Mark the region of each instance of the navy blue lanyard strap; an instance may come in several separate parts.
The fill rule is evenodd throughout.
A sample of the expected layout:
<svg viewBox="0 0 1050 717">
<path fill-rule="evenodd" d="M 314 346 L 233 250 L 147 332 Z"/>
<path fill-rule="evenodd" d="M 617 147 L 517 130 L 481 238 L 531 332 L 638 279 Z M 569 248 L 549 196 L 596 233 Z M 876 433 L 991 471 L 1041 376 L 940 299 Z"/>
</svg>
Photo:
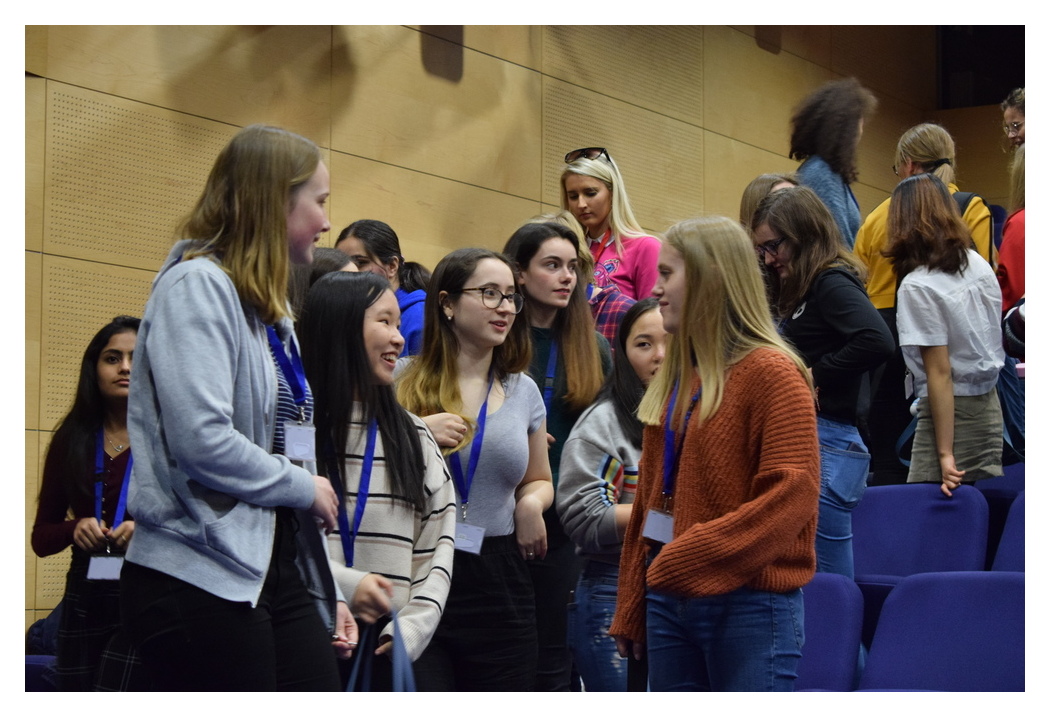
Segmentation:
<svg viewBox="0 0 1050 717">
<path fill-rule="evenodd" d="M 462 514 L 465 518 L 472 483 L 479 459 L 484 437 L 488 401 L 493 385 L 493 375 L 490 373 L 485 399 L 480 409 L 477 419 L 477 429 L 472 441 L 469 462 L 465 476 L 459 452 L 451 454 L 447 460 L 455 485 L 460 496 L 462 507 Z"/>
<path fill-rule="evenodd" d="M 95 471 L 96 475 L 95 490 L 95 517 L 101 526 L 103 518 L 104 466 L 103 431 L 101 430 L 97 434 L 96 449 L 96 462 Z M 115 528 L 121 524 L 125 516 L 128 490 L 133 463 L 133 456 L 129 447 L 127 465 L 120 490 L 111 528 Z"/>
<path fill-rule="evenodd" d="M 558 342 L 552 341 L 546 372 L 543 397 L 546 414 L 550 415 L 553 390 L 558 353 Z"/>
<path fill-rule="evenodd" d="M 273 325 L 267 325 L 267 336 L 277 364 L 284 375 L 292 393 L 293 399 L 300 412 L 301 419 L 306 421 L 305 407 L 307 400 L 306 388 L 307 384 L 304 368 L 294 341 L 290 341 L 291 353 L 290 359 Z"/>
<path fill-rule="evenodd" d="M 663 492 L 665 499 L 673 495 L 681 451 L 690 419 L 700 396 L 701 391 L 700 387 L 692 397 L 679 434 L 672 429 L 672 419 L 676 406 L 679 386 L 676 380 L 671 394 L 665 418 L 664 431 Z"/>
<path fill-rule="evenodd" d="M 366 444 L 357 494 L 354 517 L 354 522 L 351 528 L 345 502 L 345 495 L 338 496 L 338 522 L 346 567 L 354 567 L 354 544 L 362 522 L 368 497 L 370 478 L 373 466 L 377 433 L 377 421 L 374 419 L 369 422 Z M 332 462 L 333 469 L 336 473 L 337 483 L 343 487 L 343 492 L 347 492 L 346 484 L 339 477 L 338 458 Z"/>
</svg>

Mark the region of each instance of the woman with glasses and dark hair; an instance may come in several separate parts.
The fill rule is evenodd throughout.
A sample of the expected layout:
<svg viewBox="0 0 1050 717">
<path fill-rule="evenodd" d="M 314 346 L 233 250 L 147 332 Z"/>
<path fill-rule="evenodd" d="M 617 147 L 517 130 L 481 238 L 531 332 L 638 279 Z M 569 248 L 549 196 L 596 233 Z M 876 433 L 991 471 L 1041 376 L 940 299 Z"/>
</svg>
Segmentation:
<svg viewBox="0 0 1050 717">
<path fill-rule="evenodd" d="M 903 179 L 925 173 L 938 177 L 948 188 L 962 213 L 962 219 L 979 254 L 993 266 L 998 261 L 992 235 L 992 221 L 989 208 L 979 195 L 960 192 L 955 182 L 956 153 L 953 139 L 941 125 L 924 123 L 912 127 L 903 133 L 897 144 L 893 168 L 894 173 Z M 905 482 L 908 470 L 900 461 L 896 444 L 911 420 L 910 403 L 903 389 L 906 371 L 903 356 L 899 349 L 886 363 L 878 376 L 874 378 L 869 425 L 872 457 L 873 485 Z M 866 292 L 897 341 L 896 302 L 899 277 L 885 251 L 889 243 L 887 227 L 893 197 L 886 199 L 867 216 L 858 232 L 854 252 L 867 270 Z"/>
<path fill-rule="evenodd" d="M 877 101 L 873 93 L 864 87 L 853 77 L 826 83 L 804 98 L 795 108 L 791 121 L 790 158 L 802 161 L 797 171 L 798 181 L 813 190 L 829 209 L 837 224 L 846 247 L 852 249 L 861 221 L 859 205 L 850 187 L 851 183 L 857 179 L 857 148 L 862 135 L 864 122 L 875 110 Z"/>
<path fill-rule="evenodd" d="M 537 385 L 525 372 L 532 358 L 528 324 L 518 316 L 524 305 L 512 266 L 504 255 L 484 249 L 466 248 L 449 253 L 435 268 L 425 306 L 424 340 L 420 355 L 398 360 L 397 397 L 402 406 L 419 417 L 447 411 L 461 417 L 469 428 L 447 457 L 457 496 L 456 540 L 451 588 L 437 631 L 415 666 L 416 686 L 423 691 L 531 691 L 534 687 L 538 653 L 535 606 L 527 561 L 543 560 L 548 548 L 543 514 L 553 502 L 544 402 Z"/>
<path fill-rule="evenodd" d="M 34 553 L 43 558 L 73 547 L 58 621 L 56 674 L 59 691 L 125 690 L 141 689 L 146 675 L 128 647 L 121 647 L 119 571 L 104 575 L 102 568 L 120 563 L 135 531 L 135 523 L 125 506 L 132 461 L 127 428 L 127 408 L 132 362 L 140 319 L 119 315 L 96 333 L 83 354 L 73 406 L 59 424 L 48 447 L 31 541 Z"/>
<path fill-rule="evenodd" d="M 661 241 L 643 231 L 635 218 L 618 168 L 605 148 L 592 147 L 574 150 L 564 155 L 566 164 L 561 175 L 562 207 L 570 212 L 584 228 L 595 263 L 594 284 L 600 288 L 614 282 L 625 296 L 635 300 L 647 297 L 656 281 L 656 259 Z"/>
<path fill-rule="evenodd" d="M 972 249 L 969 234 L 944 183 L 933 174 L 923 173 L 904 180 L 894 189 L 888 223 L 889 245 L 886 252 L 901 279 L 898 291 L 897 323 L 904 359 L 914 381 L 914 393 L 919 397 L 918 415 L 907 482 L 940 482 L 942 492 L 948 496 L 962 483 L 1002 475 L 1003 415 L 996 388 L 1004 357 L 1001 327 L 1002 294 L 992 268 Z"/>
<path fill-rule="evenodd" d="M 1007 140 L 1012 147 L 1017 148 L 1025 143 L 1025 88 L 1014 88 L 1001 103 L 1000 107 L 1003 112 L 1003 130 Z"/>
<path fill-rule="evenodd" d="M 589 692 L 625 691 L 628 687 L 627 660 L 617 655 L 615 642 L 608 633 L 616 603 L 616 589 L 620 551 L 635 494 L 642 443 L 642 425 L 635 416 L 646 387 L 664 360 L 666 336 L 656 298 L 649 297 L 630 307 L 620 327 L 612 374 L 603 386 L 595 403 L 580 416 L 567 440 L 561 456 L 561 479 L 556 491 L 556 503 L 564 525 L 584 563 L 568 613 L 568 641 L 585 689 Z"/>
<path fill-rule="evenodd" d="M 423 266 L 415 262 L 407 262 L 402 255 L 398 236 L 388 224 L 378 220 L 364 219 L 355 221 L 343 229 L 336 242 L 336 248 L 352 257 L 359 271 L 367 271 L 385 277 L 393 287 L 401 312 L 401 332 L 405 339 L 402 356 L 416 355 L 421 349 L 423 334 L 424 301 L 430 274 Z"/>
<path fill-rule="evenodd" d="M 510 258 L 516 270 L 518 283 L 525 298 L 524 318 L 531 328 L 532 358 L 528 374 L 542 387 L 550 445 L 549 459 L 551 464 L 554 489 L 558 484 L 558 469 L 562 448 L 578 417 L 593 401 L 611 365 L 608 341 L 595 331 L 579 270 L 579 239 L 570 229 L 559 223 L 526 223 L 512 235 L 504 247 L 504 254 Z M 571 687 L 571 660 L 566 637 L 566 608 L 581 567 L 572 543 L 564 531 L 556 509 L 552 507 L 544 515 L 547 533 L 547 555 L 544 560 L 529 562 L 536 597 L 540 652 L 536 691 L 569 691 Z"/>
<path fill-rule="evenodd" d="M 769 194 L 757 207 L 751 225 L 752 240 L 770 278 L 772 306 L 781 333 L 800 353 L 810 371 L 815 387 L 818 435 L 821 453 L 821 490 L 816 542 L 818 570 L 854 577 L 851 514 L 863 494 L 867 481 L 870 456 L 858 429 L 859 401 L 864 375 L 890 357 L 895 347 L 891 333 L 866 295 L 862 281 L 864 271 L 857 259 L 844 246 L 832 215 L 814 192 L 805 187 L 791 187 Z"/>
</svg>

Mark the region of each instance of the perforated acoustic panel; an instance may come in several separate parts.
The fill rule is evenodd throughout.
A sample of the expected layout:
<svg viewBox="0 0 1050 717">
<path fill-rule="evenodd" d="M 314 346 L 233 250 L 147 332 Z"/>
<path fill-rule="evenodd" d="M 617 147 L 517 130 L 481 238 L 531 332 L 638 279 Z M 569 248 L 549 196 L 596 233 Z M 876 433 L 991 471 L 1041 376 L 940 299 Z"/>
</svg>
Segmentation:
<svg viewBox="0 0 1050 717">
<path fill-rule="evenodd" d="M 202 188 L 215 157 L 235 131 L 230 126 L 50 81 L 48 87 L 45 183 L 44 252 L 153 270 L 157 268 L 171 246 L 177 222 L 191 209 Z"/>
<path fill-rule="evenodd" d="M 155 272 L 45 255 L 43 263 L 43 317 L 41 351 L 41 428 L 51 430 L 70 408 L 76 388 L 82 355 L 92 336 L 116 315 L 127 314 L 141 317 Z"/>
</svg>

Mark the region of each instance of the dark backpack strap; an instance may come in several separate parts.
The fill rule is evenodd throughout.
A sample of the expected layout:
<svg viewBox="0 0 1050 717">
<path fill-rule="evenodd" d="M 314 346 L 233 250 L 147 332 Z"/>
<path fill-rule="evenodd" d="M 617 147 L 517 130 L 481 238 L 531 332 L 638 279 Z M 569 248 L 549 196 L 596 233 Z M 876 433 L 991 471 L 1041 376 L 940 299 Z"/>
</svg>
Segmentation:
<svg viewBox="0 0 1050 717">
<path fill-rule="evenodd" d="M 976 197 L 987 207 L 987 202 L 978 194 L 971 192 L 964 192 L 958 191 L 953 193 L 953 197 L 958 205 L 960 216 L 964 216 L 972 200 Z M 992 254 L 994 243 L 994 228 L 993 226 L 992 234 L 989 238 L 989 254 L 986 258 L 990 265 L 994 266 L 992 258 Z"/>
</svg>

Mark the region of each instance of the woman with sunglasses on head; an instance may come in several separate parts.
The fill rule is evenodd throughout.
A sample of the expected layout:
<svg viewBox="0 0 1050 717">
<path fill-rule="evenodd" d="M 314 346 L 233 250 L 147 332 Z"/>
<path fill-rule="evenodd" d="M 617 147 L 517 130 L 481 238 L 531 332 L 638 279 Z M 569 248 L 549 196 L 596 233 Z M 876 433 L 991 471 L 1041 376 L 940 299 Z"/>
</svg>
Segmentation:
<svg viewBox="0 0 1050 717">
<path fill-rule="evenodd" d="M 664 364 L 649 384 L 637 413 L 644 427 L 637 493 L 623 542 L 615 618 L 609 630 L 621 655 L 647 656 L 651 691 L 791 691 L 804 637 L 801 588 L 814 576 L 819 484 L 819 462 L 813 394 L 804 362 L 778 334 L 772 321 L 752 243 L 738 221 L 723 216 L 686 220 L 669 229 L 659 257 L 660 278 L 655 288 L 665 329 L 672 335 Z"/>
<path fill-rule="evenodd" d="M 556 503 L 565 528 L 585 562 L 569 609 L 568 641 L 585 689 L 589 692 L 625 691 L 628 685 L 627 660 L 617 655 L 615 642 L 608 633 L 616 603 L 616 587 L 621 546 L 635 494 L 642 441 L 642 425 L 635 416 L 643 393 L 664 360 L 666 335 L 656 298 L 649 297 L 630 307 L 621 325 L 611 374 L 601 390 L 595 403 L 580 416 L 567 440 L 561 455 L 560 481 L 556 491 Z"/>
<path fill-rule="evenodd" d="M 996 388 L 1004 357 L 1000 325 L 1002 302 L 1000 287 L 990 266 L 971 248 L 969 234 L 944 183 L 932 174 L 922 173 L 902 181 L 893 192 L 888 223 L 889 245 L 885 252 L 901 279 L 897 297 L 897 324 L 903 356 L 914 383 L 914 393 L 919 397 L 918 415 L 907 482 L 940 482 L 942 492 L 948 496 L 962 483 L 1002 475 L 1003 415 Z"/>
<path fill-rule="evenodd" d="M 397 399 L 408 411 L 421 416 L 444 412 L 457 413 L 470 428 L 447 457 L 457 494 L 456 540 L 451 589 L 437 631 L 415 666 L 416 684 L 421 691 L 532 691 L 535 680 L 538 647 L 532 583 L 526 562 L 545 558 L 547 543 L 543 514 L 553 501 L 544 403 L 537 385 L 526 373 L 531 355 L 527 323 L 518 316 L 524 305 L 511 263 L 501 254 L 484 249 L 468 248 L 450 252 L 435 268 L 426 302 L 423 347 L 419 356 L 398 360 Z"/>
<path fill-rule="evenodd" d="M 355 221 L 343 229 L 336 242 L 336 248 L 351 256 L 360 271 L 367 271 L 385 277 L 393 287 L 401 312 L 401 330 L 405 340 L 402 356 L 417 355 L 422 347 L 424 307 L 427 286 L 430 276 L 425 267 L 415 262 L 406 262 L 402 255 L 398 236 L 390 226 L 379 220 L 364 219 Z"/>
<path fill-rule="evenodd" d="M 542 389 L 550 444 L 549 457 L 554 486 L 557 490 L 561 450 L 578 417 L 593 401 L 611 367 L 608 342 L 594 328 L 579 270 L 579 244 L 577 236 L 561 223 L 526 223 L 510 237 L 503 249 L 517 270 L 516 278 L 526 301 L 523 316 L 530 327 L 533 348 L 529 374 Z M 540 649 L 536 691 L 570 691 L 572 662 L 566 635 L 567 605 L 581 567 L 573 545 L 564 531 L 556 509 L 552 507 L 544 513 L 547 536 L 547 557 L 529 563 L 535 593 Z"/>
<path fill-rule="evenodd" d="M 134 533 L 135 522 L 125 508 L 132 458 L 127 429 L 127 408 L 132 362 L 140 319 L 119 315 L 95 334 L 83 354 L 73 406 L 59 424 L 48 447 L 31 541 L 34 553 L 40 557 L 52 556 L 72 546 L 72 556 L 60 609 L 55 670 L 58 691 L 127 690 L 144 689 L 144 673 L 121 635 L 118 573 L 104 574 L 106 566 L 119 566 Z"/>
<path fill-rule="evenodd" d="M 313 472 L 312 397 L 301 367 L 288 301 L 288 263 L 309 264 L 319 235 L 329 229 L 325 206 L 329 193 L 328 173 L 317 145 L 303 137 L 272 126 L 254 125 L 240 130 L 219 154 L 196 206 L 182 226 L 184 238 L 174 246 L 154 283 L 140 328 L 127 426 L 137 454 L 127 508 L 136 516 L 136 532 L 120 577 L 122 620 L 157 688 L 166 691 L 210 691 L 337 690 L 341 687 L 335 656 L 348 657 L 356 641 L 356 626 L 332 579 L 322 528 L 335 529 L 338 501 L 329 481 Z"/>
<path fill-rule="evenodd" d="M 863 376 L 890 357 L 895 347 L 892 335 L 865 293 L 861 263 L 844 247 L 833 217 L 817 196 L 806 187 L 792 187 L 771 193 L 758 206 L 752 220 L 752 239 L 770 279 L 772 309 L 781 333 L 802 356 L 810 371 L 815 388 L 818 433 L 821 453 L 821 492 L 816 544 L 818 570 L 854 577 L 851 514 L 866 488 L 870 456 L 857 426 Z"/>
<path fill-rule="evenodd" d="M 390 654 L 393 625 L 388 621 L 392 612 L 398 613 L 398 628 L 410 659 L 417 660 L 436 630 L 448 592 L 452 571 L 456 497 L 440 450 L 424 423 L 398 405 L 393 387 L 395 361 L 405 341 L 398 330 L 399 311 L 396 297 L 385 279 L 366 272 L 355 274 L 335 272 L 320 279 L 309 292 L 298 327 L 307 378 L 316 395 L 315 422 L 319 438 L 320 466 L 344 501 L 339 510 L 339 531 L 328 536 L 333 573 L 356 618 L 382 629 L 358 650 Z M 377 685 L 393 689 L 391 663 L 385 659 L 375 663 Z"/>
<path fill-rule="evenodd" d="M 562 207 L 573 215 L 585 229 L 595 263 L 594 282 L 599 288 L 615 282 L 625 296 L 636 300 L 647 297 L 656 281 L 656 262 L 660 240 L 645 233 L 634 217 L 619 170 L 605 148 L 592 147 L 574 150 L 565 155 L 566 164 L 561 175 Z"/>
</svg>

